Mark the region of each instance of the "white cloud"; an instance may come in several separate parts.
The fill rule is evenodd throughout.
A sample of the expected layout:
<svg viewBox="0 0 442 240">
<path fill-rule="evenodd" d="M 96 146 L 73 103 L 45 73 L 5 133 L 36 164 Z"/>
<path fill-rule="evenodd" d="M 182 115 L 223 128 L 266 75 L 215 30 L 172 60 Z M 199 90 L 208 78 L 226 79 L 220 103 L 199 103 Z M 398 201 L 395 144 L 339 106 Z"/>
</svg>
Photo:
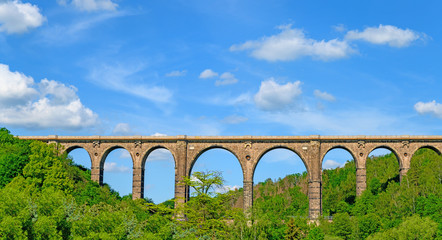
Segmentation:
<svg viewBox="0 0 442 240">
<path fill-rule="evenodd" d="M 333 160 L 326 160 L 323 164 L 323 169 L 334 169 L 340 167 L 341 167 L 346 164 L 341 164 Z"/>
<path fill-rule="evenodd" d="M 418 102 L 414 105 L 414 109 L 420 114 L 430 114 L 442 119 L 442 104 L 438 103 L 434 100 L 430 102 Z"/>
<path fill-rule="evenodd" d="M 98 123 L 98 116 L 91 110 L 82 104 L 76 93 L 77 89 L 73 86 L 67 86 L 62 83 L 56 81 L 44 79 L 39 83 L 35 83 L 32 77 L 26 76 L 22 73 L 10 71 L 8 65 L 0 64 L 0 83 L 1 87 L 0 106 L 0 123 L 22 127 L 33 128 L 53 128 L 76 129 L 93 126 Z"/>
<path fill-rule="evenodd" d="M 420 38 L 420 34 L 416 32 L 409 29 L 401 29 L 397 27 L 390 25 L 384 25 L 380 24 L 379 27 L 368 27 L 363 30 L 365 31 L 359 32 L 358 30 L 354 30 L 350 31 L 346 34 L 345 39 L 350 40 L 361 40 L 369 42 L 373 44 L 387 44 L 390 46 L 399 48 L 408 46 L 414 41 Z"/>
<path fill-rule="evenodd" d="M 122 92 L 160 103 L 165 103 L 170 102 L 173 94 L 170 90 L 164 87 L 147 85 L 142 77 L 137 74 L 143 70 L 144 66 L 137 66 L 114 64 L 116 65 L 102 65 L 101 67 L 97 67 L 91 70 L 89 77 L 94 83 L 104 88 Z"/>
<path fill-rule="evenodd" d="M 230 115 L 232 116 L 228 116 L 223 119 L 222 122 L 229 124 L 238 124 L 244 122 L 248 120 L 248 118 L 246 117 L 235 115 Z"/>
<path fill-rule="evenodd" d="M 314 39 L 307 38 L 301 29 L 292 29 L 290 24 L 285 26 L 280 26 L 281 31 L 279 34 L 268 37 L 264 37 L 259 40 L 253 40 L 237 45 L 232 45 L 230 48 L 231 51 L 239 51 L 250 50 L 253 57 L 269 61 L 287 61 L 294 60 L 301 57 L 308 56 L 316 59 L 327 60 L 337 59 L 346 57 L 355 51 L 350 47 L 346 41 L 342 41 L 337 39 L 333 39 L 328 41 L 323 40 L 319 41 Z"/>
<path fill-rule="evenodd" d="M 324 100 L 329 101 L 331 102 L 336 100 L 334 96 L 326 92 L 322 92 L 319 90 L 314 90 L 314 96 L 320 99 Z"/>
<path fill-rule="evenodd" d="M 259 90 L 254 97 L 255 103 L 259 109 L 267 111 L 273 111 L 282 110 L 294 104 L 296 98 L 301 95 L 302 92 L 300 87 L 301 81 L 291 82 L 287 83 L 283 85 L 276 83 L 272 77 L 270 79 L 262 82 Z"/>
<path fill-rule="evenodd" d="M 37 90 L 33 88 L 34 82 L 33 78 L 25 76 L 23 73 L 15 72 L 11 72 L 8 65 L 0 64 L 0 86 L 1 84 L 0 93 L 0 106 L 16 105 L 20 105 L 24 104 L 28 102 L 39 94 Z"/>
<path fill-rule="evenodd" d="M 205 69 L 204 71 L 200 73 L 199 78 L 204 79 L 216 77 L 218 76 L 218 73 L 217 73 L 210 69 Z"/>
<path fill-rule="evenodd" d="M 123 173 L 130 173 L 131 171 L 131 169 L 125 166 L 118 166 L 118 164 L 114 162 L 105 162 L 104 165 L 104 171 L 108 172 Z"/>
<path fill-rule="evenodd" d="M 38 6 L 27 3 L 23 3 L 18 0 L 10 1 L 0 1 L 0 31 L 5 32 L 9 34 L 26 32 L 32 28 L 40 27 L 46 19 L 40 12 Z"/>
<path fill-rule="evenodd" d="M 187 72 L 186 70 L 178 71 L 180 70 L 177 70 L 170 72 L 165 75 L 167 77 L 176 77 L 185 76 Z"/>
<path fill-rule="evenodd" d="M 108 11 L 115 11 L 118 6 L 117 4 L 110 0 L 74 0 L 70 1 L 66 0 L 57 0 L 57 2 L 61 5 L 68 5 L 68 2 L 69 3 L 77 9 L 81 11 L 90 11 L 88 12 L 95 11 L 99 11 L 103 10 Z"/>
<path fill-rule="evenodd" d="M 234 84 L 238 82 L 238 81 L 232 73 L 228 72 L 224 72 L 220 77 L 220 79 L 218 80 L 216 80 L 215 85 L 218 86 Z"/>
<path fill-rule="evenodd" d="M 133 132 L 129 124 L 125 123 L 118 123 L 112 131 L 113 135 L 124 136 L 133 135 Z"/>
</svg>

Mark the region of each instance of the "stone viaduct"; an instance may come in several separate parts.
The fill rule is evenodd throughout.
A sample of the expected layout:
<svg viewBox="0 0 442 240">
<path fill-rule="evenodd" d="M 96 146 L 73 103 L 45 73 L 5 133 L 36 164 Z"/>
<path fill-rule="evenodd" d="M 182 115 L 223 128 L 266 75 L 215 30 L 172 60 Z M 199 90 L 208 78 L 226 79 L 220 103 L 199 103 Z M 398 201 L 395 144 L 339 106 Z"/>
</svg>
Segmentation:
<svg viewBox="0 0 442 240">
<path fill-rule="evenodd" d="M 133 182 L 132 191 L 134 199 L 143 198 L 144 190 L 144 176 L 146 159 L 152 151 L 161 148 L 169 150 L 174 157 L 175 165 L 175 198 L 179 204 L 189 200 L 189 188 L 179 182 L 185 176 L 190 176 L 194 164 L 200 155 L 206 151 L 215 148 L 225 149 L 233 154 L 238 160 L 241 166 L 243 174 L 244 204 L 244 210 L 250 209 L 253 204 L 253 178 L 255 169 L 262 156 L 273 149 L 281 148 L 291 150 L 301 158 L 308 172 L 309 219 L 316 219 L 321 215 L 322 197 L 322 162 L 326 154 L 332 149 L 339 148 L 347 150 L 353 157 L 356 163 L 356 194 L 360 195 L 366 188 L 366 159 L 373 150 L 380 148 L 387 148 L 395 154 L 399 164 L 401 178 L 409 170 L 411 157 L 419 148 L 429 148 L 440 154 L 442 150 L 442 136 L 321 136 L 317 135 L 305 136 L 187 136 L 100 136 L 21 136 L 20 139 L 31 139 L 60 144 L 62 152 L 68 152 L 81 147 L 87 151 L 91 159 L 91 168 L 92 180 L 102 184 L 103 178 L 104 163 L 107 156 L 113 149 L 124 148 L 129 152 L 133 161 Z"/>
</svg>

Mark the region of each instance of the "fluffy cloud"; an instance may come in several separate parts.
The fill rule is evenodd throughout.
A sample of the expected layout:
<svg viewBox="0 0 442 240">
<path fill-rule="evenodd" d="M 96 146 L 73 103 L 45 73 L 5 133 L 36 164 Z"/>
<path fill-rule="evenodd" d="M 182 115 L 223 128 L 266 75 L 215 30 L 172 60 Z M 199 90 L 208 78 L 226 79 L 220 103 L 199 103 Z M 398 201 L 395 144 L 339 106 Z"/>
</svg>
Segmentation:
<svg viewBox="0 0 442 240">
<path fill-rule="evenodd" d="M 414 105 L 414 109 L 420 114 L 430 114 L 442 119 L 442 104 L 438 103 L 434 100 L 430 102 L 418 102 Z"/>
<path fill-rule="evenodd" d="M 143 78 L 138 74 L 145 68 L 142 66 L 137 66 L 116 64 L 114 65 L 103 65 L 99 67 L 95 67 L 91 72 L 89 76 L 90 80 L 101 87 L 129 94 L 156 102 L 161 103 L 165 103 L 170 102 L 173 94 L 170 90 L 164 87 L 148 85 L 144 83 Z"/>
<path fill-rule="evenodd" d="M 44 79 L 39 83 L 35 83 L 32 77 L 26 76 L 22 73 L 10 71 L 8 65 L 0 64 L 0 86 L 3 86 L 0 90 L 0 123 L 10 125 L 32 128 L 52 128 L 75 129 L 92 126 L 98 122 L 98 116 L 91 110 L 82 104 L 76 93 L 77 89 L 72 86 L 67 86 L 56 81 Z"/>
<path fill-rule="evenodd" d="M 125 166 L 119 166 L 117 163 L 113 162 L 105 162 L 104 165 L 104 171 L 108 172 L 123 173 L 130 173 L 131 171 L 131 169 Z"/>
<path fill-rule="evenodd" d="M 74 0 L 70 1 L 66 0 L 57 0 L 57 2 L 61 5 L 66 5 L 69 3 L 81 11 L 99 11 L 103 10 L 108 11 L 115 11 L 118 6 L 118 5 L 111 0 Z"/>
<path fill-rule="evenodd" d="M 377 27 L 369 27 L 364 29 L 364 31 L 360 32 L 357 30 L 350 31 L 347 33 L 345 38 L 348 40 L 361 40 L 369 42 L 373 44 L 380 44 L 384 45 L 387 44 L 390 46 L 399 48 L 408 46 L 414 41 L 420 38 L 420 34 L 417 33 L 409 29 L 401 29 L 397 27 L 390 25 L 382 25 L 382 24 Z"/>
<path fill-rule="evenodd" d="M 322 92 L 319 90 L 315 90 L 314 92 L 314 96 L 320 99 L 328 101 L 334 101 L 336 100 L 334 96 L 326 92 Z"/>
<path fill-rule="evenodd" d="M 12 1 L 0 1 L 0 31 L 5 32 L 9 34 L 18 33 L 22 33 L 28 31 L 29 29 L 39 27 L 45 21 L 45 17 L 40 13 L 40 9 L 35 5 L 28 3 L 23 3 L 18 0 Z"/>
<path fill-rule="evenodd" d="M 341 164 L 333 160 L 326 160 L 323 164 L 323 169 L 334 169 L 340 167 L 342 167 L 343 164 Z"/>
<path fill-rule="evenodd" d="M 228 72 L 224 72 L 220 77 L 220 79 L 215 82 L 215 85 L 218 86 L 234 84 L 238 82 L 238 81 L 232 73 Z"/>
<path fill-rule="evenodd" d="M 346 57 L 355 51 L 350 47 L 346 41 L 342 41 L 337 39 L 333 39 L 328 41 L 323 40 L 319 41 L 314 39 L 307 38 L 301 29 L 292 29 L 290 25 L 278 27 L 282 30 L 279 34 L 268 37 L 264 37 L 258 40 L 251 40 L 239 45 L 234 45 L 230 47 L 230 51 L 237 51 L 250 50 L 253 57 L 269 61 L 287 61 L 294 60 L 301 57 L 308 56 L 316 59 L 327 60 L 337 59 Z"/>
<path fill-rule="evenodd" d="M 204 79 L 216 77 L 218 76 L 218 73 L 217 73 L 210 69 L 205 69 L 204 71 L 200 73 L 199 78 Z"/>
<path fill-rule="evenodd" d="M 166 74 L 166 77 L 176 77 L 185 76 L 187 72 L 186 70 L 178 71 L 180 70 L 177 70 L 170 72 Z"/>
<path fill-rule="evenodd" d="M 289 106 L 294 104 L 294 101 L 296 97 L 300 96 L 302 92 L 300 87 L 301 81 L 291 82 L 287 83 L 283 85 L 276 83 L 273 78 L 270 79 L 262 82 L 259 90 L 254 97 L 255 104 L 262 110 L 269 111 L 275 111 L 284 109 Z"/>
</svg>

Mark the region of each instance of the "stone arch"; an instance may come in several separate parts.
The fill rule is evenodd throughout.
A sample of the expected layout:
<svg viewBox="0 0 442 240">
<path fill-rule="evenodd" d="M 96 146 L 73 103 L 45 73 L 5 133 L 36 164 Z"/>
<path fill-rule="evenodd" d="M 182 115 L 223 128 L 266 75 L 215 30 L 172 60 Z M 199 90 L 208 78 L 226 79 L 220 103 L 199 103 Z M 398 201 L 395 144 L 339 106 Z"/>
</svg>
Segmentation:
<svg viewBox="0 0 442 240">
<path fill-rule="evenodd" d="M 109 147 L 104 150 L 102 156 L 100 160 L 100 168 L 104 169 L 104 164 L 107 157 L 111 152 L 117 149 L 123 149 L 127 151 L 131 156 L 132 165 L 134 166 L 135 164 L 133 157 L 130 150 L 120 145 L 116 145 Z"/>
<path fill-rule="evenodd" d="M 383 144 L 379 145 L 377 145 L 368 149 L 366 156 L 369 157 L 370 153 L 371 153 L 375 150 L 383 148 L 388 150 L 392 152 L 395 156 L 398 162 L 399 166 L 400 170 L 401 169 L 403 165 L 403 161 L 400 155 L 399 156 L 399 151 L 398 151 L 393 147 Z"/>
<path fill-rule="evenodd" d="M 133 199 L 135 195 L 134 188 L 134 167 L 136 163 L 131 151 L 122 143 L 118 144 L 116 143 L 111 145 L 107 145 L 101 144 L 101 154 L 97 155 L 100 157 L 97 161 L 99 160 L 100 178 L 100 184 L 106 184 L 110 187 L 116 191 L 122 196 L 132 193 Z M 126 167 L 127 169 L 123 171 L 121 170 L 114 171 L 105 169 L 105 162 L 109 160 L 108 158 L 111 153 L 118 149 L 123 150 L 129 154 L 130 162 L 129 160 L 131 166 L 125 166 L 122 163 L 122 168 Z M 120 179 L 120 181 L 115 181 L 116 174 L 123 174 L 127 175 L 127 178 Z M 117 154 L 111 158 L 112 160 L 113 157 L 117 157 Z"/>
<path fill-rule="evenodd" d="M 308 175 L 310 175 L 310 171 L 309 166 L 300 153 L 294 149 L 284 145 L 278 145 L 276 146 L 271 146 L 271 147 L 266 149 L 259 154 L 256 161 L 253 166 L 252 169 L 251 179 L 254 179 L 254 175 L 256 170 L 256 168 L 259 163 L 264 155 L 269 152 L 276 149 L 285 149 L 290 151 L 297 155 L 302 161 L 306 169 Z"/>
<path fill-rule="evenodd" d="M 418 150 L 426 148 L 424 149 L 430 149 L 437 153 L 439 155 L 441 155 L 441 151 L 437 148 L 436 147 L 429 144 L 424 144 L 426 145 L 422 145 L 418 147 L 411 153 L 411 157 L 414 156 L 414 155 Z"/>
<path fill-rule="evenodd" d="M 190 164 L 190 166 L 187 173 L 187 176 L 190 176 L 195 163 L 202 154 L 210 150 L 215 149 L 222 149 L 227 151 L 234 155 L 239 164 L 240 164 L 243 175 L 243 179 L 245 176 L 245 167 L 237 154 L 233 150 L 228 147 L 221 145 L 211 145 L 211 146 L 204 148 L 198 152 L 192 160 Z"/>
<path fill-rule="evenodd" d="M 320 165 L 322 170 L 322 168 L 323 162 L 326 155 L 331 151 L 335 149 L 341 149 L 347 151 L 352 157 L 355 162 L 356 166 L 357 167 L 358 167 L 360 163 L 359 164 L 358 159 L 353 151 L 349 148 L 344 145 L 337 145 L 329 148 L 325 151 L 323 153 L 320 157 Z"/>
<path fill-rule="evenodd" d="M 176 157 L 174 152 L 169 148 L 162 145 L 157 145 L 155 146 L 148 148 L 145 152 L 142 157 L 141 167 L 144 169 L 146 162 L 147 159 L 153 151 L 160 149 L 164 149 L 170 152 L 173 158 L 174 162 L 174 165 L 176 169 L 177 163 Z"/>
<path fill-rule="evenodd" d="M 350 205 L 355 204 L 358 193 L 358 187 L 361 188 L 360 186 L 361 182 L 358 181 L 358 164 L 363 165 L 356 156 L 358 156 L 348 147 L 341 144 L 337 144 L 326 148 L 321 153 L 320 159 L 321 177 L 321 206 L 322 214 L 328 216 L 332 216 L 338 212 L 338 207 L 340 203 L 345 203 Z M 351 188 L 343 190 L 338 187 L 333 185 L 330 181 L 330 173 L 336 173 L 341 176 L 345 176 L 344 181 L 350 180 Z M 333 159 L 338 165 L 329 168 L 325 168 L 325 159 Z M 353 159 L 354 163 L 348 164 L 349 158 Z M 361 183 L 365 186 L 365 180 Z M 335 153 L 334 157 L 330 156 Z M 348 192 L 345 190 L 351 190 Z"/>
<path fill-rule="evenodd" d="M 66 156 L 71 152 L 74 150 L 79 149 L 84 149 L 88 154 L 91 166 L 92 168 L 93 162 L 93 157 L 89 151 L 84 147 L 80 145 L 72 145 L 74 146 L 70 146 L 63 150 L 62 154 L 66 154 Z"/>
</svg>

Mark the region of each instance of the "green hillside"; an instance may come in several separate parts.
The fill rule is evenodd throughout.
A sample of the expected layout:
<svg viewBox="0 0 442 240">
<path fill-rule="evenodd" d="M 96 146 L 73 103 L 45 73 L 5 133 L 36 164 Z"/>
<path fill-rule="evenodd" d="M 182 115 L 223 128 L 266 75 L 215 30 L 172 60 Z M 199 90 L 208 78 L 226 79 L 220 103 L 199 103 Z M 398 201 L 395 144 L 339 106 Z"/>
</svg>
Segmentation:
<svg viewBox="0 0 442 240">
<path fill-rule="evenodd" d="M 268 180 L 255 186 L 254 193 L 254 208 L 252 213 L 244 214 L 241 208 L 242 190 L 221 194 L 208 191 L 197 192 L 188 203 L 174 210 L 172 200 L 155 206 L 147 199 L 131 200 L 130 196 L 122 198 L 108 186 L 100 186 L 90 180 L 90 171 L 77 166 L 66 156 L 58 156 L 55 147 L 39 142 L 18 140 L 5 129 L 0 130 L 0 239 L 442 239 L 442 157 L 428 149 L 421 149 L 413 156 L 410 169 L 406 177 L 399 183 L 399 166 L 393 154 L 367 159 L 367 189 L 360 198 L 355 196 L 355 164 L 350 160 L 343 168 L 323 171 L 323 216 L 333 216 L 333 220 L 321 219 L 320 224 L 308 223 L 307 174 L 293 174 L 277 181 Z M 222 175 L 207 173 L 215 185 L 222 184 Z"/>
</svg>

